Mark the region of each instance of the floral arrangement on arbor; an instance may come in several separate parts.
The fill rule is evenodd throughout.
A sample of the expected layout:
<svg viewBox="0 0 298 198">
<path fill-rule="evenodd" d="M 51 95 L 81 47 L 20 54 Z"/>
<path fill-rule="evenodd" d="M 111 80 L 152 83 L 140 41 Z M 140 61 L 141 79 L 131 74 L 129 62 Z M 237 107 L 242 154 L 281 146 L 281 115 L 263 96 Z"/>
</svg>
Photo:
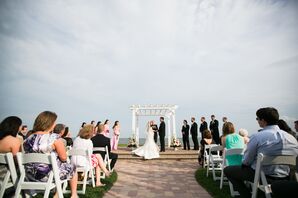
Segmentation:
<svg viewBox="0 0 298 198">
<path fill-rule="evenodd" d="M 175 137 L 173 137 L 171 143 L 171 145 L 169 146 L 176 148 L 176 147 L 180 147 L 181 145 L 180 141 L 178 141 L 180 140 Z"/>
<path fill-rule="evenodd" d="M 127 147 L 137 147 L 137 145 L 135 135 L 133 135 L 133 136 L 129 138 Z"/>
</svg>

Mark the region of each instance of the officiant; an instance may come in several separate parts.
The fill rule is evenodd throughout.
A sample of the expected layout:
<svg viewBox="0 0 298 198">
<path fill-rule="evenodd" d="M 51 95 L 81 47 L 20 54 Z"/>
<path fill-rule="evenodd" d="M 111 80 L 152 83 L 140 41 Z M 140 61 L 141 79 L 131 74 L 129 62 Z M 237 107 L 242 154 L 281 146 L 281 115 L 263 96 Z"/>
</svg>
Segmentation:
<svg viewBox="0 0 298 198">
<path fill-rule="evenodd" d="M 154 132 L 154 139 L 155 143 L 157 143 L 158 135 L 158 128 L 157 124 L 153 123 L 151 126 Z"/>
</svg>

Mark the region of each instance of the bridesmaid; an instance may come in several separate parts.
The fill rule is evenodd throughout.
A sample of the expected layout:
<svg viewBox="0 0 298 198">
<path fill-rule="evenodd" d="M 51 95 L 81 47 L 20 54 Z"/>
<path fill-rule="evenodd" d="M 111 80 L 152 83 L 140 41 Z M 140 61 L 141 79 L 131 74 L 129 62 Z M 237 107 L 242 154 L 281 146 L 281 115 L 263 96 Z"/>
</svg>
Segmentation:
<svg viewBox="0 0 298 198">
<path fill-rule="evenodd" d="M 104 136 L 109 137 L 109 121 L 107 118 L 104 123 Z"/>
<path fill-rule="evenodd" d="M 117 150 L 119 139 L 120 132 L 120 128 L 119 121 L 115 121 L 113 128 L 114 133 L 112 138 L 111 141 L 111 146 L 112 150 Z"/>
</svg>

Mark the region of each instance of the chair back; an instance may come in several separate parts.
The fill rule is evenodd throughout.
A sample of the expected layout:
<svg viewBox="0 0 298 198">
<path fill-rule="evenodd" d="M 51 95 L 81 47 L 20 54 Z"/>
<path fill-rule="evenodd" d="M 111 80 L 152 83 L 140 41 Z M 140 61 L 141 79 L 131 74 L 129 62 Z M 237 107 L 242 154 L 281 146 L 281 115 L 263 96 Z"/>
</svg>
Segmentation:
<svg viewBox="0 0 298 198">
<path fill-rule="evenodd" d="M 267 198 L 272 196 L 269 194 L 271 193 L 270 184 L 269 186 L 265 175 L 263 171 L 262 170 L 262 166 L 275 165 L 283 165 L 296 166 L 297 155 L 284 155 L 268 156 L 261 153 L 259 153 L 257 159 L 255 174 L 254 178 L 252 198 L 256 198 L 258 189 L 259 188 L 264 191 Z M 260 177 L 263 185 L 259 185 Z"/>
<path fill-rule="evenodd" d="M 4 165 L 5 167 L 3 168 L 4 176 L 3 180 L 0 181 L 0 187 L 1 185 L 0 192 L 0 197 L 3 197 L 5 190 L 13 186 L 15 186 L 16 188 L 17 182 L 17 174 L 14 162 L 12 153 L 10 152 L 8 153 L 0 153 L 0 165 Z M 1 172 L 3 171 L 1 170 L 0 170 Z"/>
</svg>

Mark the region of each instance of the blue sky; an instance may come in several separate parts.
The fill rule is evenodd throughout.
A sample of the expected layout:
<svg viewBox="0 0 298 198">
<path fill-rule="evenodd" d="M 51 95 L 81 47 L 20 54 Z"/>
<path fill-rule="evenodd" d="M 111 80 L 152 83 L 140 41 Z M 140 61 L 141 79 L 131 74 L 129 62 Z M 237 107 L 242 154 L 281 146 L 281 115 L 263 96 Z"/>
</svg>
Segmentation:
<svg viewBox="0 0 298 198">
<path fill-rule="evenodd" d="M 178 104 L 176 121 L 178 136 L 183 119 L 206 116 L 209 123 L 211 114 L 215 114 L 220 121 L 224 115 L 238 128 L 246 128 L 253 134 L 258 128 L 255 118 L 255 113 L 258 108 L 266 106 L 274 106 L 279 110 L 281 117 L 285 119 L 293 126 L 293 121 L 298 119 L 298 90 L 297 86 L 298 66 L 298 5 L 296 1 L 258 0 L 206 0 L 196 1 L 192 0 L 178 1 L 171 0 L 131 1 L 126 0 L 96 1 L 0 1 L 0 87 L 1 95 L 0 116 L 1 120 L 10 115 L 18 115 L 31 128 L 34 120 L 38 113 L 45 110 L 50 110 L 58 113 L 58 121 L 70 126 L 73 135 L 77 134 L 81 122 L 85 121 L 109 119 L 113 122 L 119 120 L 122 127 L 122 137 L 128 137 L 131 133 L 131 114 L 129 107 L 134 104 Z M 145 123 L 149 118 L 141 118 L 141 130 L 145 128 Z"/>
</svg>

